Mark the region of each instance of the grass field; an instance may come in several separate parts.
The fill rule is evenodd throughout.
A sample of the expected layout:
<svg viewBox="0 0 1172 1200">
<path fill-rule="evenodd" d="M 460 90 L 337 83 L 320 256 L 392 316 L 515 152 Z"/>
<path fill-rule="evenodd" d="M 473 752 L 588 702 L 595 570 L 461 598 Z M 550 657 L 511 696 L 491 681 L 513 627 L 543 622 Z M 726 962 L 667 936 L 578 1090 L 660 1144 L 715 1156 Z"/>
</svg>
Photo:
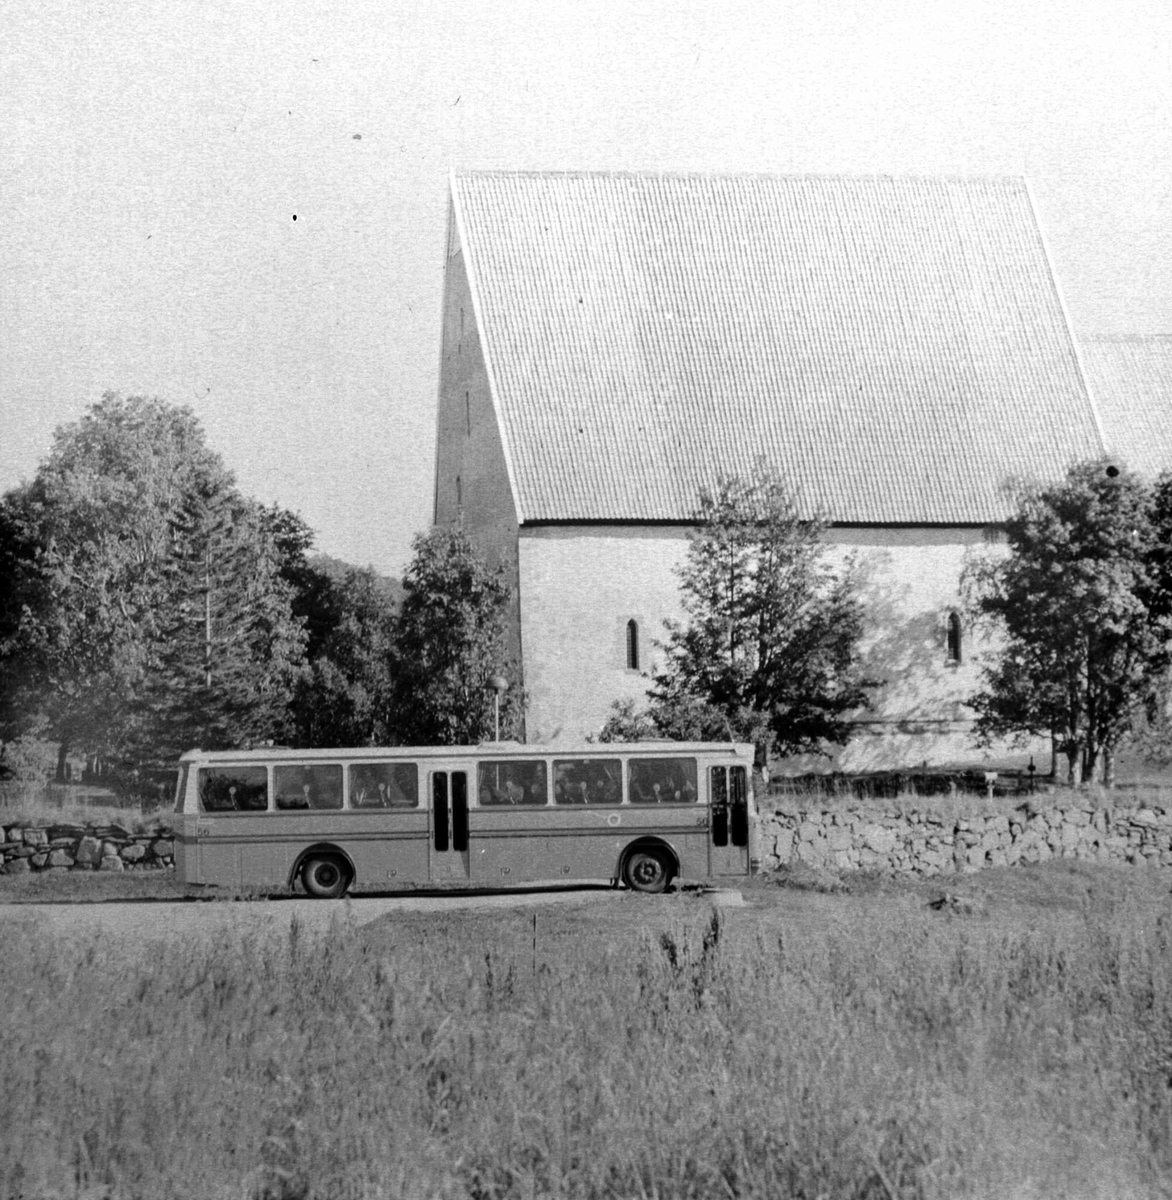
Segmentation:
<svg viewBox="0 0 1172 1200">
<path fill-rule="evenodd" d="M 9 1014 L 0 1043 L 0 1196 L 284 1199 L 392 1197 L 834 1198 L 951 1197 L 1152 1197 L 1172 1195 L 1172 912 L 1168 874 L 1060 863 L 949 881 L 964 905 L 938 912 L 926 905 L 939 888 L 891 881 L 805 877 L 748 887 L 746 908 L 715 911 L 700 897 L 615 895 L 556 910 L 397 916 L 358 930 L 340 922 L 328 934 L 160 942 L 136 948 L 68 938 L 46 945 L 19 923 L 5 932 L 4 986 Z"/>
</svg>

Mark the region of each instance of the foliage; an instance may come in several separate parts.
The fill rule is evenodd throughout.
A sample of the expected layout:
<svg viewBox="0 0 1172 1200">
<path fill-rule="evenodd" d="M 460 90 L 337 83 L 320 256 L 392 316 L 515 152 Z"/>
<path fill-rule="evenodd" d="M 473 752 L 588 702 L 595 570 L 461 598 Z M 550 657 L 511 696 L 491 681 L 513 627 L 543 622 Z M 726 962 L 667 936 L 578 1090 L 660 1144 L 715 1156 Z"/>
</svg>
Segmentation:
<svg viewBox="0 0 1172 1200">
<path fill-rule="evenodd" d="M 851 571 L 836 573 L 826 562 L 821 523 L 799 518 L 784 482 L 759 463 L 751 478 L 722 477 L 714 490 L 702 492 L 686 560 L 678 572 L 686 623 L 669 622 L 664 667 L 654 674 L 647 716 L 660 736 L 688 739 L 750 741 L 757 746 L 757 765 L 764 769 L 773 755 L 824 751 L 826 743 L 844 743 L 850 732 L 847 716 L 867 706 L 867 689 L 874 685 L 860 675 L 856 651 L 862 631 L 862 612 Z M 622 729 L 623 716 L 617 711 L 603 733 L 610 738 Z"/>
<path fill-rule="evenodd" d="M 435 530 L 414 540 L 412 561 L 404 578 L 404 596 L 395 635 L 390 726 L 398 743 L 425 745 L 474 744 L 494 737 L 494 693 L 489 680 L 501 674 L 514 684 L 501 698 L 501 737 L 519 737 L 525 700 L 519 686 L 520 668 L 509 645 L 509 621 L 514 598 L 503 567 L 489 569 L 475 551 L 465 531 L 456 527 Z"/>
<path fill-rule="evenodd" d="M 169 590 L 157 615 L 160 637 L 142 693 L 134 758 L 169 764 L 190 747 L 230 747 L 286 738 L 292 729 L 287 710 L 302 671 L 303 634 L 292 612 L 293 590 L 280 576 L 280 554 L 260 509 L 227 486 L 212 491 L 192 489 L 171 517 L 172 540 L 165 572 Z"/>
<path fill-rule="evenodd" d="M 311 646 L 307 672 L 297 690 L 294 707 L 298 744 L 306 746 L 352 746 L 386 744 L 393 740 L 390 713 L 396 608 L 385 581 L 371 570 L 348 567 L 329 573 L 310 567 L 314 575 Z"/>
<path fill-rule="evenodd" d="M 651 713 L 645 709 L 638 708 L 634 700 L 627 698 L 613 702 L 610 715 L 596 738 L 600 742 L 634 742 L 646 740 L 653 740 L 661 736 L 659 729 Z"/>
<path fill-rule="evenodd" d="M 168 761 L 188 745 L 225 746 L 284 735 L 286 702 L 299 669 L 302 637 L 291 613 L 289 587 L 280 578 L 275 547 L 257 506 L 243 499 L 191 410 L 154 399 L 108 394 L 79 421 L 56 430 L 52 451 L 32 482 L 10 492 L 0 505 L 1 555 L 15 569 L 14 584 L 0 614 L 0 654 L 8 735 L 23 732 L 22 723 L 43 720 L 59 746 L 59 765 L 74 746 L 133 770 L 150 761 Z"/>
<path fill-rule="evenodd" d="M 262 510 L 263 521 L 274 542 L 281 576 L 291 589 L 293 618 L 305 631 L 305 669 L 297 684 L 290 710 L 297 745 L 325 747 L 386 744 L 391 738 L 389 719 L 392 647 L 398 590 L 396 582 L 325 555 L 310 555 L 315 534 L 299 516 L 275 506 Z"/>
<path fill-rule="evenodd" d="M 11 741 L 0 743 L 0 771 L 5 777 L 20 783 L 47 783 L 53 778 L 56 758 L 55 748 L 48 741 L 31 732 L 19 736 Z"/>
<path fill-rule="evenodd" d="M 1166 692 L 1172 619 L 1168 549 L 1172 532 L 1170 484 L 1166 479 L 1154 492 L 1136 477 L 1104 459 L 1073 466 L 1062 483 L 1052 487 L 1025 490 L 1005 530 L 1009 554 L 984 557 L 970 566 L 964 583 L 976 618 L 990 622 L 1003 636 L 1000 647 L 984 674 L 984 687 L 971 701 L 978 715 L 978 730 L 984 738 L 1016 734 L 1049 735 L 1066 758 L 1072 784 L 1100 774 L 1111 783 L 1115 751 L 1129 732 L 1161 712 Z"/>
</svg>

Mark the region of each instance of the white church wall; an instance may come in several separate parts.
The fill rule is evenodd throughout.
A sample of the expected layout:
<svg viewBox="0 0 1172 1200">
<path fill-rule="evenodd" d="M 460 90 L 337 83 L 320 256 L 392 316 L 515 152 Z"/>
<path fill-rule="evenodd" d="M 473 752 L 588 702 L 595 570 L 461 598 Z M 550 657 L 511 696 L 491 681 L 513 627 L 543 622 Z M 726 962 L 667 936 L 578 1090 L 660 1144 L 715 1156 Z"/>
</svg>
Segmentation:
<svg viewBox="0 0 1172 1200">
<path fill-rule="evenodd" d="M 794 772 L 836 769 L 854 771 L 951 764 L 1008 763 L 1008 747 L 978 750 L 971 735 L 972 714 L 963 701 L 979 687 L 978 657 L 985 644 L 963 625 L 960 661 L 949 658 L 948 615 L 960 609 L 959 580 L 967 555 L 984 551 L 984 534 L 976 529 L 839 529 L 827 531 L 829 559 L 840 567 L 853 560 L 859 573 L 868 626 L 861 648 L 866 674 L 884 681 L 850 743 L 832 756 L 786 760 L 782 768 Z M 652 669 L 658 659 L 652 643 L 665 637 L 664 619 L 683 619 L 675 570 L 686 555 L 687 533 L 683 528 L 547 527 L 521 530 L 518 555 L 525 682 L 529 695 L 527 727 L 530 742 L 578 738 L 598 733 L 616 699 L 643 699 L 648 680 L 626 666 L 627 621 L 638 621 L 642 670 Z M 1030 754 L 1049 753 L 1035 744 L 1019 754 L 1023 766 Z"/>
<path fill-rule="evenodd" d="M 687 543 L 685 530 L 542 527 L 521 530 L 518 549 L 524 670 L 529 702 L 525 724 L 529 742 L 578 739 L 598 732 L 608 717 L 614 700 L 645 698 L 647 679 L 626 666 L 626 624 L 633 619 L 638 623 L 641 667 L 646 670 L 656 662 L 654 640 L 664 637 L 663 619 L 682 616 L 674 567 L 684 559 Z"/>
</svg>

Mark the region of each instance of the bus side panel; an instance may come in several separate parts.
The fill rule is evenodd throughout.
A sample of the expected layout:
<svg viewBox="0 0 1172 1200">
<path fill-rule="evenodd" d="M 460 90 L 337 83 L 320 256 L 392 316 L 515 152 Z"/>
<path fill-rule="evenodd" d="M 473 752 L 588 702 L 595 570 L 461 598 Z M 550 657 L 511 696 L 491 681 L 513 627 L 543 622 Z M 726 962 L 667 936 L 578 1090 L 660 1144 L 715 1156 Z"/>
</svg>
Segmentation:
<svg viewBox="0 0 1172 1200">
<path fill-rule="evenodd" d="M 485 884 L 541 880 L 607 880 L 613 878 L 623 848 L 639 836 L 661 836 L 680 856 L 680 875 L 697 880 L 707 875 L 707 809 L 702 805 L 683 806 L 562 806 L 529 808 L 525 806 L 474 810 L 471 819 L 472 880 Z"/>
<path fill-rule="evenodd" d="M 286 883 L 289 866 L 288 847 L 285 839 L 274 835 L 273 822 L 270 815 L 237 819 L 247 821 L 250 828 L 241 833 L 239 844 L 241 879 L 249 885 L 270 886 L 282 886 Z"/>
<path fill-rule="evenodd" d="M 333 841 L 348 854 L 355 867 L 355 883 L 361 886 L 391 886 L 427 883 L 429 835 L 427 810 L 421 808 L 400 811 L 348 812 L 332 823 Z"/>
<path fill-rule="evenodd" d="M 469 876 L 473 881 L 487 885 L 538 880 L 547 880 L 561 877 L 560 865 L 555 863 L 550 844 L 550 810 L 544 807 L 510 806 L 498 808 L 472 809 L 469 813 Z M 583 877 L 579 871 L 574 877 Z"/>
<path fill-rule="evenodd" d="M 198 863 L 196 883 L 225 887 L 238 887 L 241 883 L 240 848 L 235 831 L 230 827 L 235 821 L 220 819 L 208 821 L 201 821 L 199 829 L 200 836 L 196 849 Z"/>
<path fill-rule="evenodd" d="M 195 882 L 188 875 L 189 864 L 188 857 L 188 819 L 181 816 L 176 816 L 173 826 L 174 837 L 173 846 L 175 877 L 179 883 L 184 884 Z M 194 821 L 190 832 L 194 834 Z"/>
</svg>

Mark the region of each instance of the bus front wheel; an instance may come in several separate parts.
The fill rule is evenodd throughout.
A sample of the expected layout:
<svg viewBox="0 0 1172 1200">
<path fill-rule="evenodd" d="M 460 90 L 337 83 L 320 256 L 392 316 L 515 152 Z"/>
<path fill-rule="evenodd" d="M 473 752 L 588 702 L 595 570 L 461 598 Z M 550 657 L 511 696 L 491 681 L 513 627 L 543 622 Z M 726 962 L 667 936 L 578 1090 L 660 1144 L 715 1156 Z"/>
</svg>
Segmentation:
<svg viewBox="0 0 1172 1200">
<path fill-rule="evenodd" d="M 331 899 L 342 897 L 348 886 L 349 876 L 346 866 L 339 858 L 332 856 L 314 856 L 307 860 L 301 869 L 301 878 L 306 891 L 311 896 L 316 898 Z"/>
<path fill-rule="evenodd" d="M 648 893 L 661 893 L 666 889 L 671 874 L 669 865 L 663 853 L 652 850 L 636 850 L 629 855 L 624 867 L 623 876 L 627 886 L 633 890 Z"/>
</svg>

